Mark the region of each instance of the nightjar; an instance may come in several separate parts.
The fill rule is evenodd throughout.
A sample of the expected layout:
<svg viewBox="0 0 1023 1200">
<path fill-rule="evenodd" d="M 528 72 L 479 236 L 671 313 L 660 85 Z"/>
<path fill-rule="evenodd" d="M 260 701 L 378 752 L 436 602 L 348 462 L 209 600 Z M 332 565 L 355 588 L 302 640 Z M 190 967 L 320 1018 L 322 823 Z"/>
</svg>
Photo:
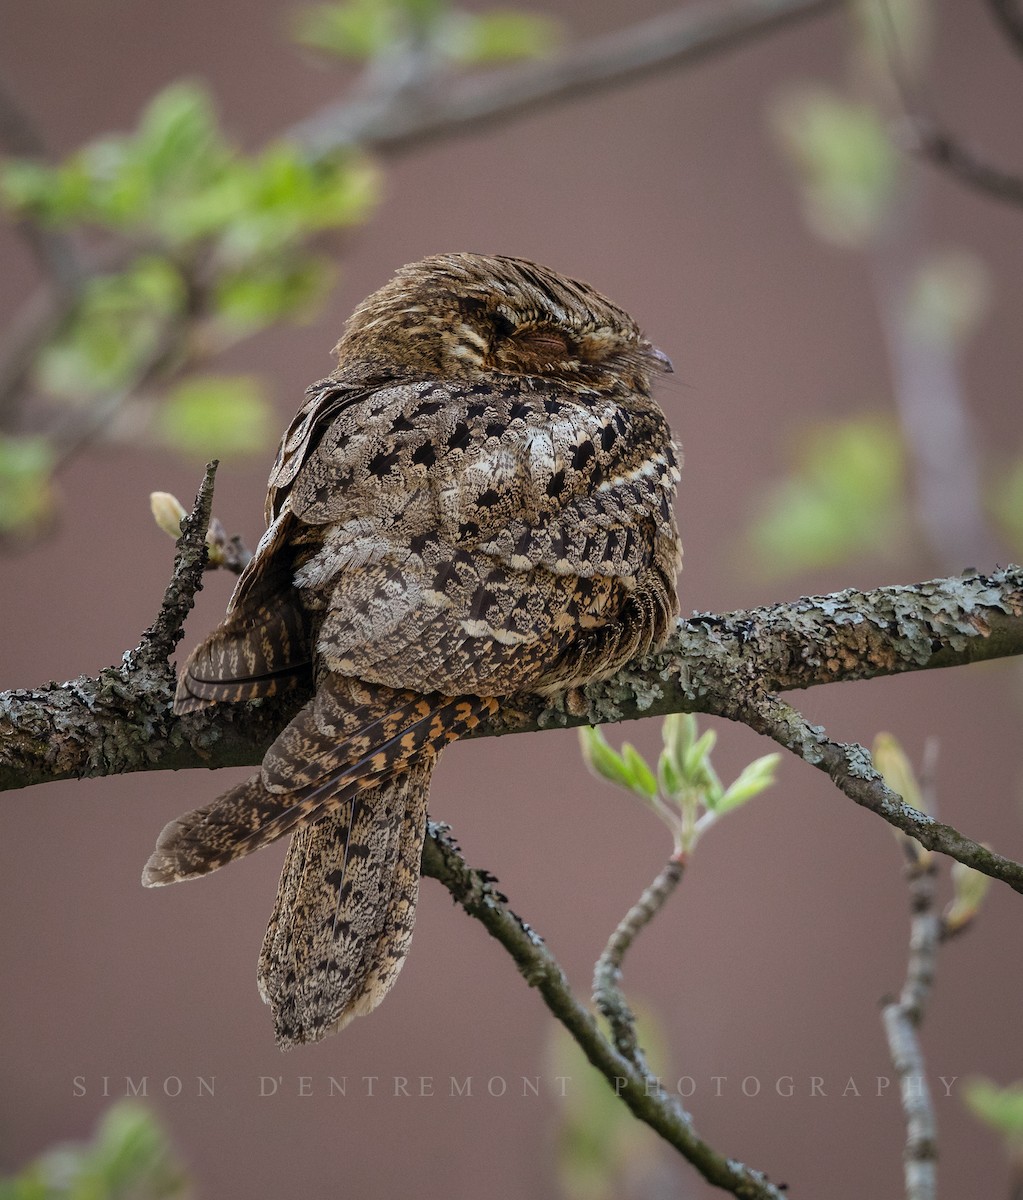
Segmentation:
<svg viewBox="0 0 1023 1200">
<path fill-rule="evenodd" d="M 234 592 L 224 622 L 190 655 L 179 681 L 177 713 L 314 684 L 314 695 L 268 750 L 256 776 L 164 828 L 142 879 L 150 887 L 205 874 L 286 834 L 293 834 L 259 964 L 259 990 L 272 1009 L 281 1046 L 323 1038 L 376 1006 L 394 983 L 409 947 L 415 917 L 430 775 L 440 750 L 521 694 L 552 694 L 602 678 L 665 641 L 678 611 L 676 587 L 681 551 L 673 510 L 680 454 L 651 392 L 651 377 L 672 367 L 627 314 L 590 287 L 525 260 L 454 252 L 407 265 L 354 311 L 337 346 L 337 369 L 315 385 L 282 441 L 268 484 L 265 534 Z"/>
</svg>

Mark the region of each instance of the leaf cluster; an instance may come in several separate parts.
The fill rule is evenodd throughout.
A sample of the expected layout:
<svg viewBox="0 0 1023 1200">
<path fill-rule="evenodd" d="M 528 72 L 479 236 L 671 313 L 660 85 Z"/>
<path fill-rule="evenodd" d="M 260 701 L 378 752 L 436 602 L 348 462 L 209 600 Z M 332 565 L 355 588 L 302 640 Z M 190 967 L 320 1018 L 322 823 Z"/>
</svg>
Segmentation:
<svg viewBox="0 0 1023 1200">
<path fill-rule="evenodd" d="M 682 858 L 690 854 L 700 835 L 724 815 L 748 802 L 774 782 L 774 774 L 781 755 L 772 752 L 749 763 L 729 786 L 723 786 L 710 760 L 717 734 L 709 729 L 700 735 L 694 715 L 675 713 L 665 717 L 662 727 L 663 749 L 653 770 L 631 743 L 623 743 L 620 753 L 612 748 L 599 728 L 584 727 L 579 730 L 583 759 L 593 774 L 637 796 L 672 832 L 675 857 Z"/>
</svg>

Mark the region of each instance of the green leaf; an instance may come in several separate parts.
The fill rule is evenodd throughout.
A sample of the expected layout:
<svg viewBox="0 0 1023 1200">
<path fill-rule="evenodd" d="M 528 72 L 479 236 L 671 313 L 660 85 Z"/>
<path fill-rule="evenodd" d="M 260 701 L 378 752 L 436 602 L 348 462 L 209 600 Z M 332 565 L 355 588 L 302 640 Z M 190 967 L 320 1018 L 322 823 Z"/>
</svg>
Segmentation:
<svg viewBox="0 0 1023 1200">
<path fill-rule="evenodd" d="M 547 1057 L 547 1079 L 567 1081 L 563 1092 L 555 1091 L 557 1118 L 555 1137 L 557 1171 L 562 1195 L 568 1200 L 613 1200 L 625 1194 L 646 1194 L 636 1183 L 645 1163 L 655 1163 L 655 1140 L 649 1128 L 636 1121 L 604 1077 L 587 1063 L 581 1050 L 560 1025 L 552 1025 Z M 653 1061 L 663 1060 L 663 1034 L 651 1014 L 642 1010 L 637 1021 L 637 1032 L 648 1056 Z M 626 1187 L 626 1179 L 634 1186 Z"/>
<path fill-rule="evenodd" d="M 213 103 L 206 89 L 196 84 L 184 82 L 170 85 L 153 99 L 144 112 L 131 147 L 131 161 L 144 173 L 151 189 L 179 191 L 214 178 L 226 163 L 229 151 L 220 133 Z"/>
<path fill-rule="evenodd" d="M 872 751 L 872 757 L 875 767 L 891 789 L 901 796 L 904 802 L 922 812 L 926 812 L 922 793 L 912 765 L 897 739 L 891 733 L 881 732 L 875 736 Z"/>
<path fill-rule="evenodd" d="M 904 460 L 900 437 L 894 425 L 886 419 L 866 417 L 817 427 L 804 434 L 797 448 L 793 473 L 770 488 L 748 533 L 746 559 L 750 552 L 763 575 L 773 578 L 810 567 L 837 565 L 854 554 L 872 551 L 894 555 L 905 523 Z"/>
<path fill-rule="evenodd" d="M 630 743 L 624 743 L 622 747 L 622 758 L 629 776 L 631 789 L 642 797 L 653 798 L 659 793 L 656 778 L 645 760 Z"/>
<path fill-rule="evenodd" d="M 247 267 L 224 275 L 217 283 L 214 293 L 214 302 L 217 313 L 235 327 L 249 331 L 286 318 L 298 320 L 313 312 L 335 281 L 336 272 L 330 265 L 315 259 L 305 257 Z"/>
<path fill-rule="evenodd" d="M 699 784 L 705 779 L 709 756 L 715 746 L 717 738 L 716 732 L 712 730 L 707 730 L 692 743 L 684 753 L 682 763 L 682 772 L 685 779 L 694 784 Z"/>
<path fill-rule="evenodd" d="M 664 717 L 662 724 L 663 759 L 670 760 L 669 770 L 675 782 L 671 789 L 672 792 L 680 791 L 685 779 L 685 763 L 687 752 L 698 736 L 696 717 L 690 713 L 672 713 Z"/>
<path fill-rule="evenodd" d="M 461 12 L 453 15 L 443 28 L 442 47 L 447 56 L 464 65 L 546 57 L 553 53 L 561 41 L 562 30 L 558 22 L 547 17 L 517 11 L 492 11 L 478 15 Z"/>
<path fill-rule="evenodd" d="M 593 774 L 627 790 L 631 790 L 631 773 L 621 757 L 609 744 L 600 730 L 592 727 L 580 727 L 578 731 L 581 751 L 584 762 Z"/>
<path fill-rule="evenodd" d="M 964 928 L 976 917 L 991 885 L 991 878 L 975 869 L 954 861 L 951 868 L 953 887 L 953 898 L 943 914 L 944 927 L 948 934 L 956 933 Z"/>
<path fill-rule="evenodd" d="M 27 536 L 36 532 L 47 523 L 54 510 L 55 499 L 51 477 L 53 465 L 53 451 L 43 437 L 12 437 L 0 435 L 0 536 Z"/>
<path fill-rule="evenodd" d="M 208 231 L 220 233 L 219 254 L 230 263 L 258 263 L 264 258 L 298 243 L 310 233 L 351 225 L 362 221 L 379 196 L 379 174 L 366 158 L 352 154 L 310 164 L 294 147 L 279 145 L 268 148 L 258 160 L 240 167 L 226 177 L 219 192 L 214 194 L 206 215 L 216 214 L 217 225 L 210 224 Z"/>
<path fill-rule="evenodd" d="M 128 1200 L 170 1200 L 174 1197 L 185 1197 L 189 1191 L 188 1182 L 170 1146 L 167 1136 L 150 1113 L 136 1104 L 121 1103 L 114 1106 L 102 1117 L 92 1142 L 57 1146 L 46 1152 L 17 1176 L 0 1183 L 0 1200 Z"/>
<path fill-rule="evenodd" d="M 298 43 L 341 58 L 360 60 L 375 57 L 396 41 L 400 27 L 399 14 L 394 5 L 383 0 L 354 0 L 350 3 L 318 5 L 298 11 L 293 23 L 292 36 Z"/>
<path fill-rule="evenodd" d="M 918 267 L 910 287 L 907 306 L 907 318 L 917 335 L 928 342 L 940 345 L 961 346 L 973 332 L 987 310 L 990 296 L 990 273 L 984 261 L 977 255 L 961 250 L 951 250 L 929 255 Z"/>
<path fill-rule="evenodd" d="M 1012 1142 L 1017 1143 L 1023 1141 L 1023 1081 L 1001 1088 L 988 1079 L 978 1078 L 967 1081 L 964 1093 L 966 1105 L 974 1115 L 990 1128 Z"/>
<path fill-rule="evenodd" d="M 1023 456 L 1020 456 L 995 476 L 990 492 L 989 505 L 995 518 L 999 523 L 1004 533 L 1011 540 L 1016 556 L 1023 556 Z"/>
<path fill-rule="evenodd" d="M 684 786 L 684 781 L 679 771 L 672 753 L 667 749 L 663 749 L 659 757 L 658 764 L 658 777 L 661 789 L 665 795 L 673 799 L 680 794 Z"/>
<path fill-rule="evenodd" d="M 184 454 L 201 459 L 217 456 L 256 454 L 264 452 L 272 440 L 274 423 L 271 409 L 264 397 L 258 379 L 246 376 L 203 376 L 190 379 L 180 385 L 167 397 L 158 414 L 155 433 L 162 443 Z"/>
<path fill-rule="evenodd" d="M 746 766 L 735 780 L 713 804 L 708 804 L 708 808 L 719 816 L 741 806 L 774 784 L 776 770 L 781 757 L 779 753 L 772 753 L 755 760 Z"/>
<path fill-rule="evenodd" d="M 817 235 L 827 241 L 847 247 L 862 247 L 879 232 L 895 192 L 900 160 L 880 112 L 870 105 L 851 102 L 824 87 L 808 86 L 789 91 L 773 106 L 772 121 L 775 132 L 799 175 L 806 220 Z"/>
<path fill-rule="evenodd" d="M 59 226 L 86 218 L 90 210 L 90 180 L 82 164 L 74 160 L 63 166 L 54 167 L 25 159 L 8 159 L 0 162 L 0 203 L 16 215 L 28 217 L 50 225 Z"/>
<path fill-rule="evenodd" d="M 41 353 L 36 365 L 38 381 L 47 392 L 80 403 L 90 396 L 122 386 L 132 377 L 142 359 L 151 352 L 170 318 L 183 309 L 186 289 L 178 272 L 168 260 L 157 256 L 140 257 L 122 273 L 90 279 L 70 320 Z"/>
<path fill-rule="evenodd" d="M 84 148 L 77 157 L 91 179 L 91 219 L 111 226 L 152 230 L 172 242 L 188 238 L 194 219 L 191 211 L 201 200 L 203 190 L 218 182 L 231 163 L 232 153 L 219 131 L 213 104 L 205 90 L 196 84 L 177 83 L 157 94 L 143 113 L 136 134 L 102 139 Z"/>
</svg>

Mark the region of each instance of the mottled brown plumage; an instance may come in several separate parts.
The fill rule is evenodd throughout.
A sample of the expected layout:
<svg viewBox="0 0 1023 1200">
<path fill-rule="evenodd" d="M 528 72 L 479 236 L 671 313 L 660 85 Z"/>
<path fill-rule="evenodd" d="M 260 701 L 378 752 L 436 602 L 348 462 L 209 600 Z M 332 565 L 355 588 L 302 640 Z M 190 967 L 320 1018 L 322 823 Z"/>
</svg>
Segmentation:
<svg viewBox="0 0 1023 1200">
<path fill-rule="evenodd" d="M 523 260 L 452 253 L 410 264 L 355 310 L 337 347 L 338 369 L 309 389 L 307 401 L 285 434 L 269 481 L 266 533 L 237 587 L 224 622 L 190 657 L 179 681 L 176 711 L 272 694 L 314 680 L 315 695 L 269 749 L 258 774 L 205 807 L 166 826 L 143 878 L 151 886 L 204 874 L 289 832 L 294 833 L 258 969 L 282 1046 L 321 1038 L 377 1005 L 397 977 L 413 931 L 429 777 L 439 751 L 518 694 L 549 694 L 603 677 L 664 641 L 677 611 L 675 584 L 681 553 L 672 507 L 678 475 L 676 447 L 650 391 L 652 374 L 671 367 L 626 314 L 590 288 Z"/>
</svg>

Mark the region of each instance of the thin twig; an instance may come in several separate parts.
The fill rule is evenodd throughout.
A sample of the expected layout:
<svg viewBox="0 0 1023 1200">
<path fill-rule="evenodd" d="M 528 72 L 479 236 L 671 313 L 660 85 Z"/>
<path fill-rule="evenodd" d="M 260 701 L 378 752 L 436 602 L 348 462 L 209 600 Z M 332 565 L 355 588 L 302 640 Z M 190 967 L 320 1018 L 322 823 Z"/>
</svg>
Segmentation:
<svg viewBox="0 0 1023 1200">
<path fill-rule="evenodd" d="M 874 767 L 869 753 L 863 746 L 836 742 L 830 739 L 821 727 L 813 725 L 791 705 L 774 695 L 749 693 L 727 695 L 716 711 L 721 715 L 740 722 L 778 742 L 809 764 L 828 774 L 838 789 L 858 804 L 880 816 L 891 825 L 914 838 L 925 848 L 944 854 L 1023 893 L 1023 864 L 1003 857 L 965 836 L 952 826 L 937 821 L 907 804 L 889 788 Z"/>
<path fill-rule="evenodd" d="M 552 59 L 438 84 L 437 80 L 411 91 L 407 85 L 354 105 L 346 100 L 332 104 L 292 127 L 285 135 L 317 158 L 357 144 L 383 154 L 405 151 L 439 138 L 460 135 L 546 107 L 697 62 L 795 22 L 840 8 L 844 0 L 715 0 L 711 3 L 692 4 L 579 44 Z"/>
<path fill-rule="evenodd" d="M 1023 56 L 1023 8 L 1018 0 L 988 0 L 990 8 L 996 20 L 1000 25 L 1006 37 L 1012 44 L 1017 53 Z"/>
<path fill-rule="evenodd" d="M 633 1114 L 677 1149 L 709 1182 L 748 1200 L 783 1200 L 783 1193 L 758 1172 L 717 1152 L 694 1131 L 692 1120 L 679 1103 L 635 1063 L 624 1056 L 604 1037 L 590 1012 L 573 994 L 562 968 L 538 935 L 509 909 L 489 872 L 470 869 L 444 827 L 431 824 L 423 853 L 423 873 L 441 882 L 467 914 L 476 919 L 505 947 L 528 983 L 539 991 L 546 1005 Z"/>
<path fill-rule="evenodd" d="M 682 879 L 685 864 L 680 858 L 672 857 L 617 926 L 595 965 L 593 984 L 593 1001 L 598 1010 L 608 1022 L 616 1049 L 642 1070 L 647 1071 L 645 1058 L 637 1040 L 634 1015 L 621 988 L 621 975 L 624 956 L 639 933 L 662 908 Z"/>
<path fill-rule="evenodd" d="M 30 247 L 44 273 L 58 291 L 72 290 L 77 287 L 82 271 L 73 243 L 66 234 L 26 218 L 18 221 L 15 225 Z M 47 156 L 45 143 L 35 123 L 0 77 L 0 152 L 19 157 L 44 160 Z"/>
<path fill-rule="evenodd" d="M 910 944 L 906 979 L 898 1000 L 891 999 L 884 1003 L 882 1017 L 892 1064 L 898 1078 L 907 1134 L 904 1157 L 905 1200 L 935 1200 L 937 1193 L 936 1163 L 937 1157 L 937 1132 L 933 1104 L 918 1034 L 932 987 L 940 938 L 941 918 L 934 910 L 936 870 L 931 856 L 921 856 L 907 868 L 911 913 Z"/>
<path fill-rule="evenodd" d="M 671 69 L 682 68 L 799 21 L 840 8 L 846 0 L 719 0 L 693 5 L 579 44 L 553 59 L 465 78 L 427 79 L 388 73 L 385 85 L 357 85 L 350 96 L 329 105 L 276 136 L 303 146 L 312 157 L 330 156 L 355 144 L 377 153 L 398 154 L 432 141 L 475 131 L 483 125 L 511 120 L 533 111 Z M 21 397 L 36 356 L 70 312 L 87 279 L 125 264 L 139 249 L 119 242 L 109 252 L 109 262 L 92 264 L 59 299 L 48 289 L 31 298 L 0 345 L 0 428 L 13 428 L 13 412 Z"/>
<path fill-rule="evenodd" d="M 910 149 L 923 159 L 940 168 L 974 190 L 1000 201 L 1016 206 L 1023 206 L 1023 176 L 994 165 L 966 147 L 948 131 L 929 118 L 914 115 L 910 120 L 907 140 Z"/>
<path fill-rule="evenodd" d="M 885 27 L 885 50 L 892 79 L 905 115 L 898 132 L 906 150 L 942 169 L 965 184 L 998 200 L 1016 205 L 1023 205 L 1023 177 L 994 166 L 963 146 L 933 115 L 935 104 L 926 99 L 921 85 L 912 77 L 898 43 L 896 28 L 887 4 L 882 0 L 881 9 Z M 1007 6 L 995 0 L 989 0 L 996 11 Z M 1011 26 L 1012 16 L 1003 12 L 1002 17 Z"/>
<path fill-rule="evenodd" d="M 166 588 L 158 616 L 143 635 L 138 648 L 125 656 L 125 671 L 129 673 L 137 666 L 169 668 L 169 659 L 182 635 L 185 618 L 194 605 L 194 597 L 201 588 L 208 555 L 206 536 L 210 526 L 213 492 L 218 460 L 208 463 L 192 510 L 182 521 L 171 581 Z"/>
</svg>

